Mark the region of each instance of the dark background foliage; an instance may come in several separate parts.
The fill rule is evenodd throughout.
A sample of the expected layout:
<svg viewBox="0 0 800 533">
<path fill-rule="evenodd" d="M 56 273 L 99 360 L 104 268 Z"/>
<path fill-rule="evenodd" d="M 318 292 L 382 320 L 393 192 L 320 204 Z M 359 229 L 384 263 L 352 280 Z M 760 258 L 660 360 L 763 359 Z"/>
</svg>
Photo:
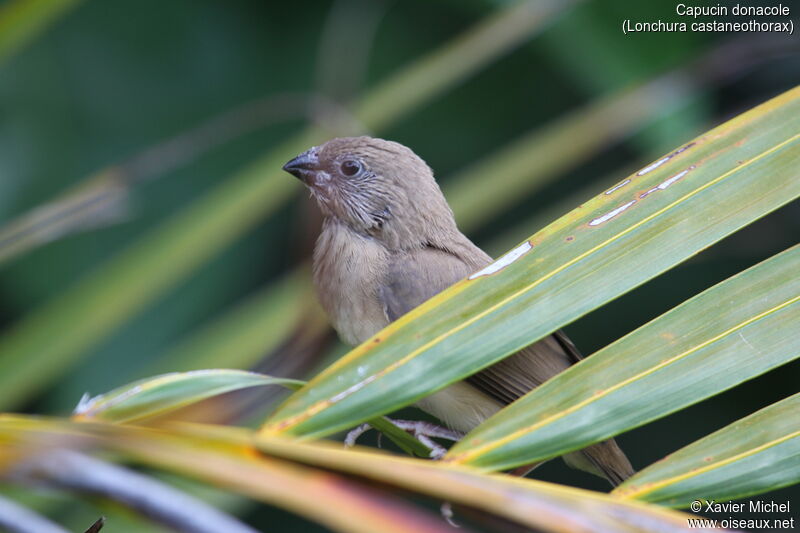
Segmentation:
<svg viewBox="0 0 800 533">
<path fill-rule="evenodd" d="M 344 106 L 391 73 L 451 39 L 507 2 L 479 0 L 307 2 L 96 0 L 83 2 L 0 67 L 0 224 L 47 201 L 101 168 L 119 164 L 218 115 L 254 101 L 271 102 L 317 91 L 332 106 Z M 450 177 L 522 135 L 605 97 L 677 69 L 686 97 L 650 100 L 658 116 L 571 165 L 539 189 L 519 197 L 470 236 L 496 254 L 490 242 L 513 225 L 579 194 L 594 195 L 606 184 L 715 125 L 796 85 L 800 77 L 799 39 L 781 34 L 621 33 L 621 20 L 676 20 L 673 1 L 637 2 L 605 0 L 581 2 L 557 17 L 538 36 L 400 120 L 380 135 L 410 146 L 432 166 L 445 187 Z M 71 370 L 23 408 L 29 412 L 67 414 L 84 391 L 102 392 L 142 376 L 150 363 L 258 288 L 281 278 L 308 255 L 318 219 L 305 195 L 297 195 L 236 243 L 217 255 L 80 358 Z M 283 113 L 221 145 L 184 157 L 174 169 L 163 159 L 156 159 L 157 178 L 133 186 L 129 208 L 120 222 L 72 235 L 32 251 L 0 266 L 0 324 L 6 329 L 191 202 L 300 129 L 308 118 L 288 104 Z M 798 242 L 800 235 L 800 205 L 794 202 L 642 287 L 566 328 L 584 353 L 590 353 L 700 291 Z M 734 420 L 796 392 L 800 366 L 794 363 L 712 399 L 618 438 L 638 468 Z M 553 462 L 535 472 L 536 477 L 602 490 L 604 484 Z M 250 508 L 244 515 L 256 526 L 301 520 L 275 510 Z M 775 500 L 799 499 L 797 488 L 774 493 Z M 97 514 L 88 504 L 69 510 L 82 517 Z M 486 175 L 485 179 L 504 187 L 503 175 Z M 324 354 L 331 341 L 313 348 Z M 223 352 L 216 366 L 227 366 Z"/>
</svg>

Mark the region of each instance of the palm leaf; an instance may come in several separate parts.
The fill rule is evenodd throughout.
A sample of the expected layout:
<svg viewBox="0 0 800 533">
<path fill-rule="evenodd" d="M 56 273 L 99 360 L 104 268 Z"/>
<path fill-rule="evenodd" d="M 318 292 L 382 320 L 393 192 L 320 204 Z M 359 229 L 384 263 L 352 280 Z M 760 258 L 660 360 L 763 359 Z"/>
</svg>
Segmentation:
<svg viewBox="0 0 800 533">
<path fill-rule="evenodd" d="M 306 383 L 299 380 L 275 377 L 248 371 L 227 369 L 211 369 L 170 373 L 139 380 L 95 397 L 84 396 L 73 413 L 73 420 L 118 423 L 142 422 L 229 392 L 260 386 L 277 385 L 296 390 Z M 429 457 L 431 451 L 424 444 L 386 419 L 379 417 L 370 421 L 371 426 L 385 435 L 410 455 Z"/>
<path fill-rule="evenodd" d="M 707 500 L 726 501 L 769 491 L 800 482 L 800 392 L 763 409 L 673 453 L 640 472 L 615 489 L 614 494 L 626 499 L 634 499 L 680 507 L 687 506 L 700 495 Z"/>
<path fill-rule="evenodd" d="M 301 387 L 305 382 L 292 379 L 274 377 L 240 370 L 214 369 L 170 373 L 134 382 L 93 398 L 84 397 L 75 410 L 74 415 L 75 420 L 85 420 L 115 422 L 128 422 L 158 416 L 166 413 L 221 394 L 252 387 L 270 385 L 279 385 L 295 389 Z"/>
<path fill-rule="evenodd" d="M 445 533 L 447 526 L 429 515 L 397 499 L 377 491 L 368 491 L 362 486 L 332 474 L 326 474 L 262 455 L 249 444 L 249 432 L 232 428 L 217 428 L 213 434 L 210 430 L 203 438 L 174 432 L 145 430 L 130 427 L 80 423 L 70 424 L 59 420 L 0 416 L 0 474 L 32 455 L 57 445 L 69 448 L 92 446 L 116 452 L 147 465 L 195 478 L 297 513 L 337 531 L 351 533 L 371 533 L 378 531 L 405 533 L 416 531 L 415 527 L 431 533 Z"/>
<path fill-rule="evenodd" d="M 42 445 L 87 446 L 114 451 L 143 464 L 201 479 L 266 502 L 300 513 L 339 531 L 420 531 L 413 525 L 420 516 L 413 508 L 402 506 L 403 514 L 391 511 L 400 501 L 374 489 L 367 490 L 357 481 L 296 464 L 301 463 L 376 481 L 417 493 L 474 507 L 543 531 L 687 531 L 686 515 L 643 503 L 620 500 L 598 493 L 503 475 L 482 474 L 472 469 L 424 460 L 397 457 L 374 450 L 344 450 L 330 443 L 299 443 L 289 439 L 269 437 L 256 438 L 251 431 L 220 426 L 172 425 L 156 430 L 99 424 L 66 423 L 60 420 L 5 416 L 0 418 L 0 452 L 10 450 L 16 461 L 40 449 Z M 0 461 L 0 472 L 11 464 Z M 366 510 L 373 505 L 372 516 Z"/>
<path fill-rule="evenodd" d="M 800 340 L 794 331 L 800 322 L 800 249 L 799 245 L 705 291 L 575 365 L 487 420 L 450 450 L 451 460 L 490 469 L 503 469 L 555 456 L 614 435 L 685 407 L 795 359 L 800 356 Z M 713 322 L 703 319 L 713 315 Z"/>
<path fill-rule="evenodd" d="M 460 282 L 399 319 L 326 370 L 285 402 L 263 428 L 264 434 L 325 435 L 411 403 L 497 361 L 648 280 L 800 195 L 800 88 L 796 88 L 683 145 L 540 231 L 488 268 Z"/>
</svg>

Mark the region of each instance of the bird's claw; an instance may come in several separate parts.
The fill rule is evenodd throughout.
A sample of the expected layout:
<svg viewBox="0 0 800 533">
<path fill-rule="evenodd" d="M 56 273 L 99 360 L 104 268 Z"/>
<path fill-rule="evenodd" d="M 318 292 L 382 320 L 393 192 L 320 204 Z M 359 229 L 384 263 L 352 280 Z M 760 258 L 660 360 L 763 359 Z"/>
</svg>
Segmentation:
<svg viewBox="0 0 800 533">
<path fill-rule="evenodd" d="M 348 432 L 344 440 L 344 445 L 346 448 L 353 447 L 356 443 L 357 439 L 363 434 L 370 430 L 371 426 L 369 424 L 365 423 L 355 428 Z"/>
<path fill-rule="evenodd" d="M 430 449 L 430 457 L 434 459 L 440 459 L 446 454 L 447 449 L 435 442 L 432 438 L 440 438 L 453 441 L 457 441 L 464 437 L 462 433 L 428 422 L 422 421 L 401 420 L 389 419 L 393 424 L 399 428 L 410 433 L 421 442 Z M 345 438 L 344 443 L 346 447 L 352 447 L 360 436 L 371 429 L 370 424 L 362 424 L 349 432 Z"/>
<path fill-rule="evenodd" d="M 431 450 L 430 455 L 431 459 L 440 459 L 446 454 L 447 449 L 435 442 L 432 438 L 440 438 L 453 441 L 457 441 L 464 437 L 462 433 L 428 422 L 422 421 L 396 420 L 391 420 L 396 426 L 410 433 Z"/>
</svg>

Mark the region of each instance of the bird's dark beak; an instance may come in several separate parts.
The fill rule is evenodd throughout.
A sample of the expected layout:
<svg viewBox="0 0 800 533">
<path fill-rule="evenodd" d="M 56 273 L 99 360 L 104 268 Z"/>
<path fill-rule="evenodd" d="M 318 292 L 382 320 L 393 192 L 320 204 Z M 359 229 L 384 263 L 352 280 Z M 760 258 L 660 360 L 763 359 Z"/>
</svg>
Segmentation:
<svg viewBox="0 0 800 533">
<path fill-rule="evenodd" d="M 319 163 L 316 146 L 307 151 L 299 155 L 285 164 L 282 168 L 287 172 L 293 175 L 305 183 L 306 185 L 313 186 L 315 181 L 314 178 L 319 168 Z"/>
</svg>

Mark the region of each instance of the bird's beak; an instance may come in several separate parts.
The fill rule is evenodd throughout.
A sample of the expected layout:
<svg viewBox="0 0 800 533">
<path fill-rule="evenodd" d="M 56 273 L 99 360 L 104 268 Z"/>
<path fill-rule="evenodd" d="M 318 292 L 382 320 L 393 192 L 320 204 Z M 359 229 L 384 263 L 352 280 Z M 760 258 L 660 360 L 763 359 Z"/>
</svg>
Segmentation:
<svg viewBox="0 0 800 533">
<path fill-rule="evenodd" d="M 293 175 L 305 183 L 306 185 L 313 186 L 315 182 L 314 178 L 319 168 L 319 162 L 317 152 L 317 148 L 314 147 L 299 155 L 285 164 L 282 168 L 287 172 Z"/>
</svg>

